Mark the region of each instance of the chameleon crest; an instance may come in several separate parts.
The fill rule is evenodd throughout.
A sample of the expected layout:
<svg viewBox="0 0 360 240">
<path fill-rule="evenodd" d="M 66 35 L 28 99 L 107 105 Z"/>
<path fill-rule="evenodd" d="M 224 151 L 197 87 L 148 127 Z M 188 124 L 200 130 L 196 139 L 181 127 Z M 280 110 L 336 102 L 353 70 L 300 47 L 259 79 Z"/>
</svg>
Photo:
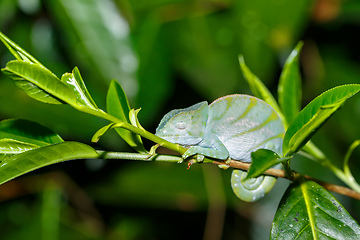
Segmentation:
<svg viewBox="0 0 360 240">
<path fill-rule="evenodd" d="M 283 124 L 276 112 L 272 107 L 265 102 L 257 98 L 246 95 L 235 94 L 219 98 L 209 105 L 205 102 L 201 102 L 185 109 L 173 110 L 164 116 L 156 130 L 156 135 L 169 141 L 175 143 L 188 147 L 187 151 L 181 156 L 185 159 L 196 154 L 201 156 L 205 156 L 224 160 L 229 158 L 245 162 L 251 162 L 251 152 L 261 148 L 269 149 L 281 155 L 283 138 L 285 131 Z M 269 176 L 263 176 L 245 181 L 246 172 L 239 170 L 234 170 L 232 174 L 231 184 L 234 191 L 239 198 L 246 201 L 255 201 L 265 195 L 275 184 L 276 178 Z"/>
</svg>

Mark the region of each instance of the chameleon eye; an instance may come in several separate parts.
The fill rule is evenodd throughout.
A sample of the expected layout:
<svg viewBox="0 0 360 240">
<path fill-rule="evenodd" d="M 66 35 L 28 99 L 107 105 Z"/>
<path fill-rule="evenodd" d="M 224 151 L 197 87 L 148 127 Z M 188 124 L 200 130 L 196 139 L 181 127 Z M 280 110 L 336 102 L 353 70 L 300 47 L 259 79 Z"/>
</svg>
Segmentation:
<svg viewBox="0 0 360 240">
<path fill-rule="evenodd" d="M 182 130 L 186 129 L 187 125 L 186 122 L 182 121 L 180 121 L 176 123 L 175 126 L 177 129 Z"/>
</svg>

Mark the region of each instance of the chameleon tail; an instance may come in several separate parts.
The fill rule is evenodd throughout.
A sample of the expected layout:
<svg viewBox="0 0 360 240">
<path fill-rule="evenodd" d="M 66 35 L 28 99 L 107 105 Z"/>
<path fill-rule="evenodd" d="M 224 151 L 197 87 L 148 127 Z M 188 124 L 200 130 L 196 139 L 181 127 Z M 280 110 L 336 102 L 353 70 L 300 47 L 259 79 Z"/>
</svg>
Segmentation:
<svg viewBox="0 0 360 240">
<path fill-rule="evenodd" d="M 259 200 L 261 198 L 272 189 L 277 179 L 271 176 L 261 176 L 244 181 L 242 180 L 246 178 L 247 172 L 242 170 L 234 169 L 232 173 L 231 180 L 231 185 L 234 192 L 237 197 L 243 201 L 252 202 Z"/>
</svg>

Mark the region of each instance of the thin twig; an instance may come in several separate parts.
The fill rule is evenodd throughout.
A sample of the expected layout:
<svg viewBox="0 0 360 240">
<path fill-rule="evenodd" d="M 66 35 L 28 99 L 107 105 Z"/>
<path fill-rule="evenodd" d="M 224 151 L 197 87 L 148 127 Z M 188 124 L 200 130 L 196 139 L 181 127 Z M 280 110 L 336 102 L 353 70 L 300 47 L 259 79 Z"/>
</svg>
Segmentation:
<svg viewBox="0 0 360 240">
<path fill-rule="evenodd" d="M 328 183 L 311 177 L 306 175 L 300 175 L 307 179 L 315 182 L 322 186 L 326 189 L 352 198 L 360 200 L 360 193 L 353 190 L 349 188 L 333 184 Z M 276 177 L 279 177 L 287 179 L 291 181 L 294 181 L 299 175 L 298 173 L 294 172 L 294 177 L 291 179 L 287 178 L 284 171 L 279 169 L 269 169 L 264 172 L 264 174 Z M 248 170 L 251 164 L 238 161 L 230 160 L 228 164 L 231 167 L 238 169 L 244 170 Z M 224 163 L 225 162 L 217 161 L 213 161 L 213 164 L 219 165 L 223 165 Z"/>
<path fill-rule="evenodd" d="M 116 152 L 110 152 L 98 151 L 99 155 L 99 158 L 106 159 L 119 159 L 128 160 L 151 161 L 174 162 L 181 162 L 182 160 L 181 156 L 173 155 L 158 154 L 152 155 L 136 153 Z M 324 182 L 306 175 L 300 175 L 307 179 L 315 182 L 322 186 L 326 189 L 352 198 L 360 200 L 360 193 L 353 190 L 349 188 L 337 185 Z M 269 169 L 264 172 L 264 174 L 276 177 L 280 177 L 293 181 L 301 174 L 294 172 L 294 177 L 291 179 L 287 178 L 284 171 L 279 169 Z M 226 164 L 235 169 L 248 170 L 251 164 L 239 161 L 231 160 L 226 162 Z M 205 162 L 210 162 L 217 165 L 225 165 L 224 161 L 217 161 L 211 160 Z"/>
</svg>

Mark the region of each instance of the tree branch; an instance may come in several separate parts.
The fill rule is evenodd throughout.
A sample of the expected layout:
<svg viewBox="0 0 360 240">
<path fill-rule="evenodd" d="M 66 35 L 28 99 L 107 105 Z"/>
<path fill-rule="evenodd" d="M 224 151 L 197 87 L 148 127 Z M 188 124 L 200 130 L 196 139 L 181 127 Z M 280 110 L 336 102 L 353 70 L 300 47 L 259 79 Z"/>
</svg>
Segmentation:
<svg viewBox="0 0 360 240">
<path fill-rule="evenodd" d="M 178 163 L 183 161 L 182 156 L 173 155 L 157 154 L 153 155 L 136 153 L 118 152 L 112 152 L 98 151 L 100 159 L 119 159 L 128 160 L 149 161 L 172 162 Z M 285 176 L 285 172 L 283 170 L 275 169 L 268 169 L 263 173 L 270 176 L 285 178 L 291 181 L 295 180 L 300 176 L 302 176 L 309 180 L 313 181 L 324 187 L 325 189 L 356 199 L 360 200 L 360 193 L 357 192 L 349 188 L 321 181 L 312 177 L 304 175 L 294 172 L 293 177 L 290 179 Z M 226 164 L 235 169 L 248 170 L 251 164 L 242 162 L 241 161 L 230 160 Z M 206 159 L 206 163 L 210 163 L 217 165 L 224 165 L 225 163 L 224 161 L 216 161 L 210 159 Z"/>
<path fill-rule="evenodd" d="M 324 187 L 325 189 L 356 199 L 360 200 L 360 193 L 357 192 L 349 188 L 333 184 L 328 183 L 311 177 L 306 175 L 302 175 L 294 171 L 294 177 L 290 179 L 285 176 L 285 172 L 283 170 L 277 169 L 269 169 L 264 172 L 264 174 L 271 176 L 285 178 L 291 181 L 293 181 L 300 176 L 302 176 L 309 180 L 313 181 Z M 244 170 L 248 170 L 251 164 L 238 161 L 230 160 L 229 164 L 227 164 L 231 167 L 238 169 Z M 213 164 L 219 165 L 223 165 L 224 163 L 225 162 L 217 161 L 213 161 Z"/>
</svg>

